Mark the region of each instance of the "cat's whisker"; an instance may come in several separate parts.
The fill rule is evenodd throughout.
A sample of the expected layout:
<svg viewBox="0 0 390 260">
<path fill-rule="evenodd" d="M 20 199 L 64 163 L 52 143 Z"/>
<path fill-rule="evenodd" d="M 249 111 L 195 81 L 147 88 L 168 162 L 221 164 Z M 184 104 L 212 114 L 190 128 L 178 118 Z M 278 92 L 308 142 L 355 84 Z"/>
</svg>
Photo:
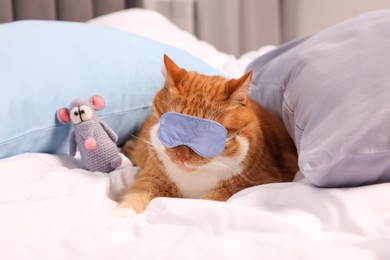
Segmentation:
<svg viewBox="0 0 390 260">
<path fill-rule="evenodd" d="M 135 135 L 131 134 L 132 137 L 141 141 L 149 145 L 152 145 L 152 143 L 146 140 Z"/>
</svg>

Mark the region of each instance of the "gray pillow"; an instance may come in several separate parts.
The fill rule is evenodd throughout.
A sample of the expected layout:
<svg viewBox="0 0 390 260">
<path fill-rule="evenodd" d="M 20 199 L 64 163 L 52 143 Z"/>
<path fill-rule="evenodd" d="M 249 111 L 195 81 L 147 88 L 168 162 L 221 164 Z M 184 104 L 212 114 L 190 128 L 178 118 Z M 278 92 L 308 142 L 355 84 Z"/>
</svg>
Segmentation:
<svg viewBox="0 0 390 260">
<path fill-rule="evenodd" d="M 300 170 L 312 184 L 323 187 L 337 187 L 363 185 L 390 181 L 390 10 L 372 12 L 343 22 L 318 33 L 282 46 L 254 61 L 246 70 L 254 70 L 254 75 L 251 95 L 257 102 L 270 109 L 283 120 L 298 149 Z"/>
</svg>

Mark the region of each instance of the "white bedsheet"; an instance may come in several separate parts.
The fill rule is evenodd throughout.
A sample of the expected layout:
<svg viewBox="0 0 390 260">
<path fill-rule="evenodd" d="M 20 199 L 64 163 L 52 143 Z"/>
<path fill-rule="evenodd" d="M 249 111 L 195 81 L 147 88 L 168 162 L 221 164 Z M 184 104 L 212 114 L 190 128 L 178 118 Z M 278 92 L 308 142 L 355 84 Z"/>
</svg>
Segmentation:
<svg viewBox="0 0 390 260">
<path fill-rule="evenodd" d="M 247 189 L 233 196 L 227 203 L 192 199 L 157 198 L 153 200 L 144 213 L 130 218 L 120 218 L 112 213 L 117 203 L 112 200 L 125 183 L 131 183 L 138 171 L 126 158 L 120 168 L 110 174 L 94 173 L 79 169 L 79 161 L 64 155 L 25 154 L 0 160 L 0 259 L 228 259 L 390 259 L 390 184 L 384 184 L 344 189 L 320 189 L 309 185 L 302 179 L 292 183 L 270 184 Z"/>
</svg>

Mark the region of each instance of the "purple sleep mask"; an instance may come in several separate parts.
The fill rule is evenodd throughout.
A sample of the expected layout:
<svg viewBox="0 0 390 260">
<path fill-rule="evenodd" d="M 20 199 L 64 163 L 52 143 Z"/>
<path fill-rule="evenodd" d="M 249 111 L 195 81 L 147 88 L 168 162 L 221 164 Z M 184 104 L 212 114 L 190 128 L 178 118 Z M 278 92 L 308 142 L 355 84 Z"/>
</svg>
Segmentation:
<svg viewBox="0 0 390 260">
<path fill-rule="evenodd" d="M 217 122 L 210 120 L 196 117 L 174 112 L 167 112 L 161 116 L 160 120 L 159 139 L 164 146 L 168 148 L 173 148 L 182 145 L 188 146 L 190 148 L 197 154 L 206 158 L 215 157 L 223 152 L 226 141 L 227 141 L 234 137 L 227 138 L 227 130 L 222 125 Z"/>
</svg>

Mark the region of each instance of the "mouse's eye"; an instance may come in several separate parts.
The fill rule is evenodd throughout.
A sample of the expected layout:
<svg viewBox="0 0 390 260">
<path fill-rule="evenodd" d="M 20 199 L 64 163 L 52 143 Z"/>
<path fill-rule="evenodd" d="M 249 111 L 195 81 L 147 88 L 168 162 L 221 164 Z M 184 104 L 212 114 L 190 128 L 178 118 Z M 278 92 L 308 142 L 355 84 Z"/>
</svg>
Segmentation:
<svg viewBox="0 0 390 260">
<path fill-rule="evenodd" d="M 78 124 L 85 121 L 92 119 L 93 113 L 92 109 L 86 105 L 80 105 L 82 106 L 75 107 L 71 110 L 70 115 L 71 119 L 74 124 Z"/>
</svg>

